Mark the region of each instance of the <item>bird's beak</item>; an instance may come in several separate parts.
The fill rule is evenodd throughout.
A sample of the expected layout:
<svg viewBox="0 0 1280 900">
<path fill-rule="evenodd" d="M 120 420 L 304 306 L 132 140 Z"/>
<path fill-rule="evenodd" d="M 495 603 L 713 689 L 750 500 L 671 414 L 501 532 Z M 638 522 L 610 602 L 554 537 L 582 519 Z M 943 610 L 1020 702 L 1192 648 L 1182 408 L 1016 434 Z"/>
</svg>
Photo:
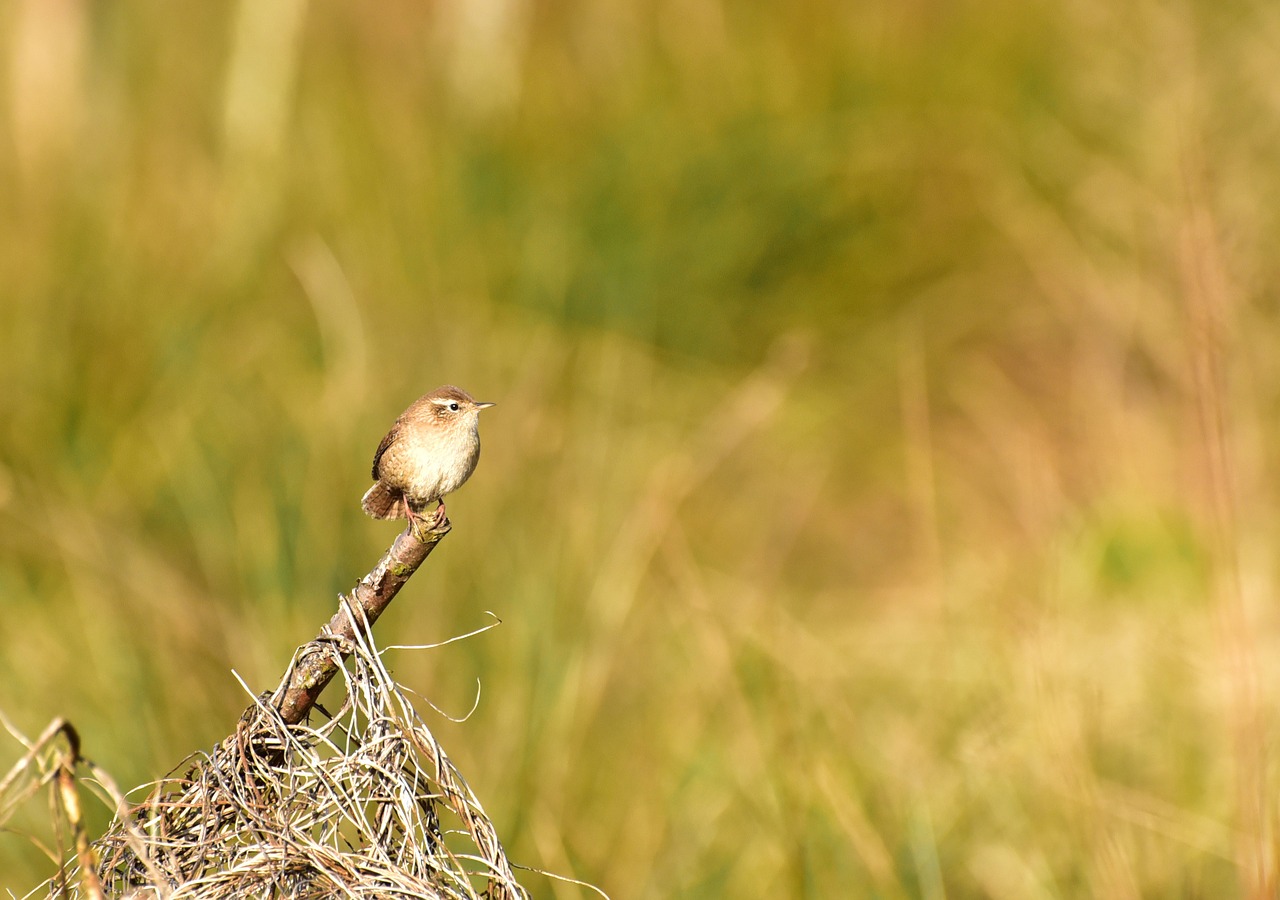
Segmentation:
<svg viewBox="0 0 1280 900">
<path fill-rule="evenodd" d="M 491 407 L 497 404 L 493 402 L 477 402 L 475 405 L 477 409 L 483 409 Z"/>
</svg>

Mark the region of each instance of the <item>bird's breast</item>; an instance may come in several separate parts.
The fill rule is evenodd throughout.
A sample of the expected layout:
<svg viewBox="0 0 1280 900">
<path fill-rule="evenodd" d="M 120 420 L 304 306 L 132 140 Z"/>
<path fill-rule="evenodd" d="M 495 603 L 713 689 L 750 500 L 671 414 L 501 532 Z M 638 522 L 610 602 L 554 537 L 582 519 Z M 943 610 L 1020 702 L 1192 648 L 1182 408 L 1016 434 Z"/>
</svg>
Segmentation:
<svg viewBox="0 0 1280 900">
<path fill-rule="evenodd" d="M 423 428 L 408 429 L 395 444 L 386 451 L 386 456 L 393 456 L 393 460 L 385 460 L 381 468 L 384 479 L 391 481 L 390 475 L 395 472 L 394 484 L 421 504 L 437 500 L 461 486 L 473 472 L 477 462 L 480 448 L 478 434 L 475 430 L 462 428 L 439 431 Z"/>
</svg>

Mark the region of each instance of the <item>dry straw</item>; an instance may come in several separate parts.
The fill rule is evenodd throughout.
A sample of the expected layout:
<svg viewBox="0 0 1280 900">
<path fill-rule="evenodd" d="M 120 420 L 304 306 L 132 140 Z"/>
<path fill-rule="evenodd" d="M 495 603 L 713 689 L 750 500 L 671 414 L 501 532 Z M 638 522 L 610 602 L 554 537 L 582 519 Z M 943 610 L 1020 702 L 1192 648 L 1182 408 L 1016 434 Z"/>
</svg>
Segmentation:
<svg viewBox="0 0 1280 900">
<path fill-rule="evenodd" d="M 4 722 L 29 751 L 0 783 L 0 825 L 24 799 L 47 783 L 53 784 L 60 829 L 69 830 L 75 851 L 52 878 L 27 896 L 160 898 L 475 898 L 521 900 L 529 894 L 518 884 L 494 828 L 472 791 L 432 734 L 403 687 L 389 675 L 373 639 L 371 623 L 448 529 L 423 537 L 406 532 L 348 598 L 317 639 L 299 648 L 278 689 L 255 699 L 231 734 L 209 753 L 197 753 L 151 790 L 146 800 L 133 807 L 108 778 L 79 755 L 79 742 L 71 726 L 56 721 L 36 742 L 26 741 Z M 80 782 L 109 797 L 118 813 L 108 832 L 90 845 L 84 836 L 73 773 L 78 767 L 93 776 Z M 330 714 L 316 702 L 317 682 L 340 672 L 345 690 L 340 708 Z"/>
</svg>

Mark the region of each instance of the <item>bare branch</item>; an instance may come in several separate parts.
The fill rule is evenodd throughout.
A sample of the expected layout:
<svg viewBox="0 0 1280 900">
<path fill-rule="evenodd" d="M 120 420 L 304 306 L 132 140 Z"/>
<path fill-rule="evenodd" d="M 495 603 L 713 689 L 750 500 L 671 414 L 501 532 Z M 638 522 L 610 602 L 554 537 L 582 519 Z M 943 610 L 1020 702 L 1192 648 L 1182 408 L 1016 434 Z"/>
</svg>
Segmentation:
<svg viewBox="0 0 1280 900">
<path fill-rule="evenodd" d="M 351 607 L 371 626 L 380 616 L 406 582 L 452 527 L 446 519 L 437 526 L 424 532 L 409 526 L 397 538 L 375 567 L 356 586 L 350 595 L 344 598 L 338 611 L 322 629 L 316 639 L 301 647 L 294 658 L 294 666 L 286 686 L 277 694 L 276 707 L 286 724 L 296 724 L 304 720 L 339 668 L 339 664 L 328 648 L 336 639 L 340 646 L 349 646 L 356 636 L 357 624 L 351 617 Z"/>
</svg>

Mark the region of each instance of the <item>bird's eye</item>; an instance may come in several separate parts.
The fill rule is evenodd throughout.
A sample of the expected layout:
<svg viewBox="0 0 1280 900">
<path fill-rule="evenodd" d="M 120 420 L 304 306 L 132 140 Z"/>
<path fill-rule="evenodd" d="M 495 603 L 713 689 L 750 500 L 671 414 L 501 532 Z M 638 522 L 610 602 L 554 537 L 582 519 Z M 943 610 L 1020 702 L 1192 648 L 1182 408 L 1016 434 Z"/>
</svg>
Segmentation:
<svg viewBox="0 0 1280 900">
<path fill-rule="evenodd" d="M 455 412 L 459 410 L 459 404 L 456 402 L 451 402 L 449 405 L 449 409 Z"/>
</svg>

